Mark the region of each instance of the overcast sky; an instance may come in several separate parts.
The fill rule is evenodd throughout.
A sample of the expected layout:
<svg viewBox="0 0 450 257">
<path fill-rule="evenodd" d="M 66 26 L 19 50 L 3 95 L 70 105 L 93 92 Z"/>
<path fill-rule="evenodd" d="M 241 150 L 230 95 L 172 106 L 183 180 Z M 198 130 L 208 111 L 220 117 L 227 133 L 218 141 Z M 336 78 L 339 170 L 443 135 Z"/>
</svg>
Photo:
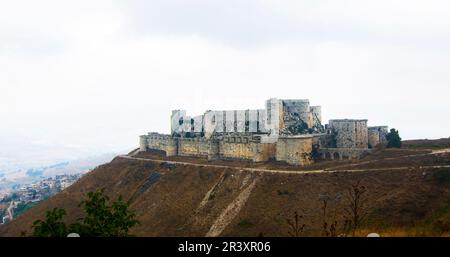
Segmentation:
<svg viewBox="0 0 450 257">
<path fill-rule="evenodd" d="M 423 1 L 401 0 L 356 1 L 244 0 L 173 0 L 73 1 L 51 0 L 0 0 L 0 148 L 0 154 L 11 151 L 12 144 L 19 149 L 23 145 L 60 147 L 64 153 L 85 154 L 123 150 L 137 146 L 138 136 L 148 131 L 169 132 L 170 109 L 186 109 L 189 115 L 200 115 L 207 109 L 242 109 L 263 108 L 267 98 L 308 98 L 313 105 L 322 105 L 324 120 L 335 118 L 368 118 L 370 125 L 388 125 L 399 129 L 403 139 L 449 137 L 450 55 L 450 2 L 433 0 Z"/>
</svg>

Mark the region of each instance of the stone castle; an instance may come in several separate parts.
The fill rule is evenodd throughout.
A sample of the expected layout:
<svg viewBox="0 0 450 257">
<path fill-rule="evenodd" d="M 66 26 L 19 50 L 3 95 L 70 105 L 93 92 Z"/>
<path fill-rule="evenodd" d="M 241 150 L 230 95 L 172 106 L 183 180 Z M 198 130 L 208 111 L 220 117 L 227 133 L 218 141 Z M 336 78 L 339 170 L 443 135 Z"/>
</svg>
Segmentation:
<svg viewBox="0 0 450 257">
<path fill-rule="evenodd" d="M 186 110 L 173 110 L 171 117 L 171 135 L 155 133 L 140 136 L 140 151 L 157 150 L 165 152 L 166 156 L 190 156 L 207 158 L 211 160 L 218 159 L 236 159 L 260 162 L 271 160 L 286 162 L 293 165 L 308 165 L 316 159 L 346 159 L 359 158 L 378 145 L 384 143 L 388 130 L 388 126 L 367 127 L 367 120 L 343 119 L 330 120 L 328 124 L 322 125 L 321 106 L 310 106 L 309 100 L 299 99 L 277 99 L 273 98 L 266 101 L 265 109 L 250 110 L 206 111 L 203 115 L 191 117 L 186 115 Z"/>
</svg>

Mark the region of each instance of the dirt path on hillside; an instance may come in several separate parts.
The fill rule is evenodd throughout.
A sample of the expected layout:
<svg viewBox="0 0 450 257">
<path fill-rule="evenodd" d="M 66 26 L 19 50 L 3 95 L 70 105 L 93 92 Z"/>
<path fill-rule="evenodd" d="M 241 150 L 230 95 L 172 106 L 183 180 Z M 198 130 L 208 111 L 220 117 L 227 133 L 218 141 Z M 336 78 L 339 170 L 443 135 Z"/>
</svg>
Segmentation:
<svg viewBox="0 0 450 257">
<path fill-rule="evenodd" d="M 214 222 L 210 229 L 205 236 L 208 237 L 216 237 L 220 235 L 226 227 L 227 227 L 240 211 L 245 204 L 253 189 L 258 181 L 259 177 L 253 177 L 253 179 L 250 178 L 250 173 L 244 180 L 243 184 L 240 189 L 244 188 L 239 194 L 225 209 Z"/>
<path fill-rule="evenodd" d="M 444 148 L 446 149 L 432 150 L 432 153 L 429 154 L 437 154 L 446 153 L 450 153 L 450 148 Z"/>
<path fill-rule="evenodd" d="M 446 153 L 450 153 L 450 148 L 444 148 L 446 149 L 433 150 L 429 153 L 414 154 L 401 156 L 384 158 L 380 159 L 366 161 L 350 164 L 345 164 L 333 167 L 334 168 L 327 168 L 324 170 L 330 170 L 345 167 L 354 167 L 367 164 L 375 163 L 380 161 L 393 160 L 411 157 L 415 157 L 431 155 L 436 155 Z"/>
<path fill-rule="evenodd" d="M 415 168 L 412 166 L 408 166 L 388 168 L 381 168 L 359 169 L 355 169 L 335 170 L 335 169 L 344 166 L 337 166 L 333 168 L 329 168 L 320 170 L 277 170 L 254 168 L 250 168 L 230 166 L 222 165 L 206 164 L 202 164 L 187 162 L 172 161 L 153 159 L 141 158 L 137 157 L 133 157 L 125 155 L 120 155 L 119 158 L 142 161 L 146 161 L 160 163 L 167 163 L 179 165 L 185 165 L 201 167 L 205 167 L 222 168 L 238 170 L 242 171 L 259 172 L 275 173 L 294 174 L 302 175 L 303 174 L 328 173 L 349 172 L 377 171 L 381 171 L 400 170 L 404 169 Z M 434 165 L 432 166 L 421 166 L 420 168 L 424 169 L 441 168 L 450 168 L 450 165 Z M 401 158 L 406 156 L 396 157 Z M 359 165 L 364 163 L 358 163 Z M 391 159 L 396 159 L 395 157 Z"/>
<path fill-rule="evenodd" d="M 225 172 L 223 172 L 219 179 L 217 183 L 214 184 L 208 192 L 207 192 L 197 208 L 194 212 L 195 215 L 197 215 L 203 208 L 211 198 L 211 196 L 217 188 L 221 185 L 225 178 Z"/>
</svg>

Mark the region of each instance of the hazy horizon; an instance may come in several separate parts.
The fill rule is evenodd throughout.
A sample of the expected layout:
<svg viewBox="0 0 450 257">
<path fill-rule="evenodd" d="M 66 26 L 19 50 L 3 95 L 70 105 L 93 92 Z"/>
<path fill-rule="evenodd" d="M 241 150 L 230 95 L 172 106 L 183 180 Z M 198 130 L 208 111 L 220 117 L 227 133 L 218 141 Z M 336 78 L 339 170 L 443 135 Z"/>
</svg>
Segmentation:
<svg viewBox="0 0 450 257">
<path fill-rule="evenodd" d="M 343 118 L 363 118 L 369 120 L 369 125 L 386 125 L 398 129 L 403 139 L 448 138 L 450 129 L 448 97 L 450 90 L 450 3 L 446 1 L 275 1 L 236 1 L 165 0 L 161 1 L 130 0 L 68 1 L 45 0 L 41 1 L 0 1 L 0 161 L 4 164 L 12 160 L 23 161 L 48 155 L 48 161 L 70 158 L 79 158 L 96 154 L 124 151 L 138 146 L 138 135 L 153 131 L 168 133 L 171 109 L 185 109 L 189 115 L 198 115 L 209 109 L 248 109 L 263 108 L 265 100 L 273 97 L 309 99 L 312 105 L 322 105 L 323 120 Z"/>
</svg>

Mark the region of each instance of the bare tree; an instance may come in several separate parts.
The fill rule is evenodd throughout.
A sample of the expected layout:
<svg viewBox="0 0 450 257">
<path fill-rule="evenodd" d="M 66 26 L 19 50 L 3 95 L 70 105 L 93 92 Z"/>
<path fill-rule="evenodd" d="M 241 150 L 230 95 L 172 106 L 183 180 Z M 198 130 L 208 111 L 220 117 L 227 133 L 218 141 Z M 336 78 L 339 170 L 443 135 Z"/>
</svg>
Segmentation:
<svg viewBox="0 0 450 257">
<path fill-rule="evenodd" d="M 332 197 L 326 194 L 322 194 L 318 196 L 320 197 L 319 198 L 322 202 L 322 236 L 327 236 L 336 237 L 338 233 L 337 232 L 338 220 L 337 222 L 338 206 L 341 198 L 341 194 L 336 194 L 336 196 Z M 332 208 L 332 212 L 331 215 L 332 215 L 330 223 L 329 224 L 329 219 L 328 208 L 331 203 Z"/>
<path fill-rule="evenodd" d="M 291 219 L 287 219 L 287 223 L 288 223 L 290 230 L 289 232 L 288 230 L 288 234 L 293 237 L 298 237 L 302 235 L 305 227 L 305 225 L 303 222 L 303 215 L 299 215 L 297 211 L 294 212 L 294 217 Z"/>
<path fill-rule="evenodd" d="M 318 196 L 322 203 L 322 236 L 329 236 L 327 216 L 327 211 L 328 203 L 331 198 L 329 195 L 325 194 L 322 194 Z"/>
<path fill-rule="evenodd" d="M 361 185 L 361 181 L 360 180 L 355 183 L 350 185 L 348 189 L 347 193 L 346 205 L 344 210 L 346 214 L 346 225 L 347 229 L 351 230 L 354 237 L 356 232 L 356 231 L 363 221 L 366 215 L 366 200 L 365 194 L 367 190 L 365 186 Z"/>
</svg>

